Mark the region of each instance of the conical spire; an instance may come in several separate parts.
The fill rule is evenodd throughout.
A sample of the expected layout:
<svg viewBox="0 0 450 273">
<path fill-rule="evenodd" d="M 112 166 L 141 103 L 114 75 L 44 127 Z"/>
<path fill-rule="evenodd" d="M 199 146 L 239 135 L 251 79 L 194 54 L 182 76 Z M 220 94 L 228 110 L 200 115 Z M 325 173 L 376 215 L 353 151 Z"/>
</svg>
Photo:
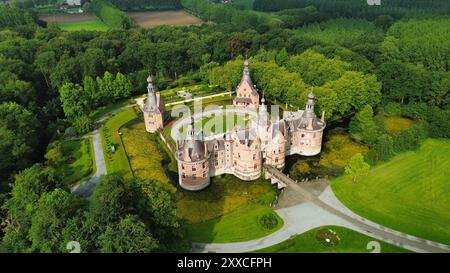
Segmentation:
<svg viewBox="0 0 450 273">
<path fill-rule="evenodd" d="M 248 60 L 245 60 L 244 63 L 243 76 L 246 78 L 250 79 L 250 75 L 249 62 Z"/>
<path fill-rule="evenodd" d="M 315 97 L 312 89 L 311 91 L 308 95 L 308 98 L 306 106 L 306 111 L 309 112 L 314 112 L 314 99 Z"/>
<path fill-rule="evenodd" d="M 190 121 L 189 125 L 188 123 L 186 134 L 187 134 L 187 139 L 192 140 L 194 139 L 194 119 L 191 115 Z"/>
<path fill-rule="evenodd" d="M 148 86 L 147 84 L 148 94 L 147 102 L 146 106 L 148 111 L 155 111 L 160 108 L 158 108 L 157 100 L 154 87 L 153 84 L 153 80 L 151 76 L 150 75 L 147 79 Z"/>
</svg>

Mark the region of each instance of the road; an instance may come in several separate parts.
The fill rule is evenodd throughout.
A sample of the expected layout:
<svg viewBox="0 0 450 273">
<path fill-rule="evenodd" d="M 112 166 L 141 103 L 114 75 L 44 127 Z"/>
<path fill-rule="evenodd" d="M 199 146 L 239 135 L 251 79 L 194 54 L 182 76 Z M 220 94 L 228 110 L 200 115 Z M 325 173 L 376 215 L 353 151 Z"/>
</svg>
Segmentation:
<svg viewBox="0 0 450 273">
<path fill-rule="evenodd" d="M 354 213 L 338 200 L 329 186 L 326 186 L 324 190 L 311 189 L 306 187 L 301 183 L 297 183 L 276 169 L 266 166 L 266 169 L 288 186 L 286 189 L 293 200 L 288 201 L 299 203 L 294 205 L 277 209 L 276 211 L 284 221 L 284 226 L 276 232 L 263 238 L 245 242 L 217 244 L 211 244 L 193 243 L 193 252 L 247 252 L 271 246 L 314 228 L 327 225 L 337 225 L 346 227 L 375 238 L 416 252 L 443 252 L 450 253 L 450 246 L 430 241 L 393 230 L 370 221 Z M 100 134 L 97 128 L 92 132 L 96 169 L 95 175 L 86 182 L 72 188 L 72 192 L 87 198 L 91 197 L 96 185 L 102 176 L 107 174 Z M 128 105 L 121 108 L 111 111 L 100 118 L 97 123 L 104 121 L 109 116 L 136 105 Z M 136 104 L 143 106 L 143 99 L 138 99 Z"/>
<path fill-rule="evenodd" d="M 82 184 L 76 186 L 72 188 L 72 192 L 87 198 L 91 196 L 93 192 L 95 186 L 99 181 L 101 176 L 107 174 L 103 150 L 101 140 L 100 134 L 98 130 L 94 130 L 91 134 L 93 139 L 94 154 L 96 167 L 96 172 L 93 177 L 92 177 L 86 182 Z"/>
</svg>

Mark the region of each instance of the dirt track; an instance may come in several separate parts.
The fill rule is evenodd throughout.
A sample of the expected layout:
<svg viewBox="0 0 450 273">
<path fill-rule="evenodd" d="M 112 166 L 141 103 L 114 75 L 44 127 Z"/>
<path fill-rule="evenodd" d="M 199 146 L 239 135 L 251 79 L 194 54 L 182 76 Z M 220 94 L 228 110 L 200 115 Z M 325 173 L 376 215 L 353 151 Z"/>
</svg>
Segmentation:
<svg viewBox="0 0 450 273">
<path fill-rule="evenodd" d="M 200 19 L 187 13 L 183 11 L 159 11 L 157 12 L 133 12 L 127 13 L 132 17 L 133 17 L 137 25 L 144 28 L 151 28 L 160 25 L 186 25 L 201 24 L 202 22 Z"/>
<path fill-rule="evenodd" d="M 54 15 L 46 15 L 40 16 L 40 18 L 39 19 L 49 23 L 65 23 L 76 22 L 91 21 L 95 21 L 96 17 L 94 15 L 86 14 L 56 14 Z"/>
</svg>

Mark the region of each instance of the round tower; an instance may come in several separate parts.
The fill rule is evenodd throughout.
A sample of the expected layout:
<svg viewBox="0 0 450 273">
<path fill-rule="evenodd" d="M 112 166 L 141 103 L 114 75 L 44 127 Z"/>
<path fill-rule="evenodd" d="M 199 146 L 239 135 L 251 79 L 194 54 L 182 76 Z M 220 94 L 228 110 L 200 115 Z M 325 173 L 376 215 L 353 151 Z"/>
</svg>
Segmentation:
<svg viewBox="0 0 450 273">
<path fill-rule="evenodd" d="M 209 161 L 210 156 L 201 133 L 196 135 L 194 131 L 194 121 L 192 118 L 191 121 L 187 128 L 186 139 L 178 142 L 176 156 L 178 164 L 179 182 L 180 186 L 184 189 L 192 191 L 197 191 L 205 188 L 210 184 Z"/>
</svg>

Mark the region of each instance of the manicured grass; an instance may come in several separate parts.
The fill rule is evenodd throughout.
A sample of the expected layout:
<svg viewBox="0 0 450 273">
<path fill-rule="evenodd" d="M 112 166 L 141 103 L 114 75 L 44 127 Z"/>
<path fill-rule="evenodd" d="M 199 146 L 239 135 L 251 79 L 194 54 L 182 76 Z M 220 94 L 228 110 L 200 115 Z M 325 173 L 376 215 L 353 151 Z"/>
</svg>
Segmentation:
<svg viewBox="0 0 450 273">
<path fill-rule="evenodd" d="M 384 125 L 385 129 L 388 134 L 395 134 L 401 131 L 402 130 L 411 128 L 414 124 L 415 122 L 412 120 L 407 118 L 395 116 L 393 117 L 385 117 L 384 120 Z"/>
<path fill-rule="evenodd" d="M 57 23 L 57 26 L 61 29 L 67 31 L 78 31 L 82 30 L 91 31 L 108 31 L 109 27 L 102 22 L 101 20 L 97 19 L 98 20 L 90 21 L 70 22 L 61 23 Z"/>
<path fill-rule="evenodd" d="M 131 177 L 133 176 L 131 168 L 124 148 L 122 142 L 119 132 L 120 128 L 126 124 L 138 118 L 138 117 L 134 109 L 127 109 L 112 116 L 104 123 L 100 129 L 100 132 L 105 159 L 106 166 L 108 173 L 117 173 L 125 177 Z M 111 145 L 115 146 L 116 151 L 112 153 Z"/>
<path fill-rule="evenodd" d="M 168 160 L 165 158 L 165 154 L 157 139 L 157 135 L 148 133 L 145 128 L 145 124 L 141 121 L 137 121 L 136 123 L 129 124 L 121 129 L 123 142 L 131 164 L 131 167 L 135 176 L 142 179 L 150 179 L 157 180 L 170 186 L 170 179 L 166 176 L 166 171 L 163 165 L 163 160 Z"/>
<path fill-rule="evenodd" d="M 399 231 L 427 239 L 450 244 L 450 173 L 449 169 L 450 163 L 450 140 L 444 140 L 428 139 L 418 150 L 403 153 L 396 156 L 389 162 L 375 166 L 367 176 L 360 179 L 355 183 L 351 183 L 351 178 L 344 176 L 335 179 L 330 182 L 333 189 L 338 198 L 347 206 L 358 214 L 378 223 Z"/>
<path fill-rule="evenodd" d="M 396 253 L 409 252 L 409 251 L 373 238 L 346 228 L 337 226 L 327 226 L 323 227 L 319 227 L 308 231 L 295 237 L 273 246 L 256 251 L 254 252 L 265 253 L 368 253 L 372 251 L 372 249 L 367 249 L 367 244 L 372 241 L 376 241 L 380 243 L 380 249 L 381 253 Z M 316 239 L 317 232 L 324 229 L 330 229 L 336 232 L 339 239 L 338 244 L 333 246 L 326 245 L 322 242 Z"/>
<path fill-rule="evenodd" d="M 81 182 L 87 179 L 92 175 L 95 170 L 95 165 L 93 152 L 92 141 L 90 137 L 86 137 L 78 140 L 70 140 L 62 142 L 63 152 L 64 150 L 64 161 L 57 169 L 58 173 L 62 174 L 63 181 L 66 185 L 71 186 L 79 182 Z"/>
<path fill-rule="evenodd" d="M 188 239 L 194 242 L 210 242 L 214 243 L 237 242 L 246 241 L 263 237 L 272 233 L 279 229 L 283 226 L 283 220 L 270 208 L 266 206 L 255 204 L 250 204 L 252 205 L 245 206 L 221 217 L 216 218 L 197 224 L 188 225 L 187 230 Z M 261 216 L 271 214 L 278 220 L 277 225 L 270 229 L 263 227 L 260 222 Z"/>
<path fill-rule="evenodd" d="M 276 194 L 275 188 L 267 181 L 263 179 L 259 179 L 255 181 L 243 181 L 231 175 L 224 175 L 212 178 L 212 185 L 204 190 L 197 192 L 179 191 L 179 196 L 177 204 L 178 209 L 182 217 L 192 224 L 206 221 L 229 213 L 241 207 L 256 203 L 267 206 L 275 200 Z"/>
</svg>

